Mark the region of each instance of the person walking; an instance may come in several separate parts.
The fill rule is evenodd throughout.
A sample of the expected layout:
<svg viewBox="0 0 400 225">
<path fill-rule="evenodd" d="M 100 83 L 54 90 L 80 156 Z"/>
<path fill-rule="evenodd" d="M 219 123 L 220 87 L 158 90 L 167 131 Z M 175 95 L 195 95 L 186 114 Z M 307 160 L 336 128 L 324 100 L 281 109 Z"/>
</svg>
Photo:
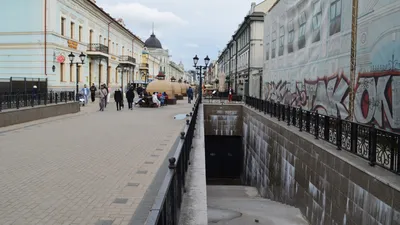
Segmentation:
<svg viewBox="0 0 400 225">
<path fill-rule="evenodd" d="M 127 92 L 126 95 L 127 100 L 128 104 L 128 108 L 131 110 L 133 110 L 133 102 L 135 97 L 134 88 L 132 87 L 130 87 Z"/>
<path fill-rule="evenodd" d="M 193 89 L 189 86 L 188 90 L 187 91 L 188 103 L 190 104 L 193 99 Z"/>
<path fill-rule="evenodd" d="M 95 100 L 95 94 L 97 90 L 97 89 L 94 83 L 93 83 L 91 87 L 90 88 L 90 92 L 92 104 Z"/>
<path fill-rule="evenodd" d="M 232 100 L 233 90 L 234 89 L 230 88 L 229 89 L 228 101 L 231 102 Z"/>
<path fill-rule="evenodd" d="M 109 89 L 105 83 L 101 86 L 103 86 L 107 94 L 106 95 L 104 107 L 105 109 L 107 106 L 109 93 Z"/>
<path fill-rule="evenodd" d="M 114 99 L 116 104 L 117 110 L 118 111 L 122 110 L 121 109 L 121 103 L 123 100 L 123 95 L 120 88 L 119 88 L 115 90 L 114 95 Z"/>
<path fill-rule="evenodd" d="M 99 101 L 100 111 L 104 111 L 105 106 L 106 102 L 107 94 L 107 90 L 105 86 L 106 85 L 102 85 L 100 90 L 99 93 L 100 103 Z"/>
<path fill-rule="evenodd" d="M 85 104 L 89 103 L 88 102 L 88 97 L 90 92 L 89 87 L 88 89 L 86 84 L 85 84 L 81 91 L 85 100 Z"/>
<path fill-rule="evenodd" d="M 107 87 L 108 94 L 107 95 L 107 103 L 109 103 L 110 102 L 111 92 L 110 84 L 108 84 Z"/>
</svg>

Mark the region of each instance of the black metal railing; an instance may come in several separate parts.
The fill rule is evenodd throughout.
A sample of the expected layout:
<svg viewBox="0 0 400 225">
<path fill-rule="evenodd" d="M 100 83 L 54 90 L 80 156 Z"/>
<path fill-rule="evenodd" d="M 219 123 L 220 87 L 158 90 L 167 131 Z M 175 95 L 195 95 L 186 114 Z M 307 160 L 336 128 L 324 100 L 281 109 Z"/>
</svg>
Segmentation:
<svg viewBox="0 0 400 225">
<path fill-rule="evenodd" d="M 62 91 L 58 92 L 50 91 L 51 92 L 38 93 L 34 94 L 30 93 L 8 93 L 0 94 L 0 112 L 3 110 L 13 109 L 17 109 L 27 107 L 32 107 L 42 105 L 53 104 L 57 104 L 61 102 L 68 102 L 75 101 L 75 91 Z"/>
<path fill-rule="evenodd" d="M 188 168 L 191 149 L 192 147 L 192 143 L 199 106 L 200 98 L 198 98 L 190 114 L 191 119 L 186 121 L 186 126 L 180 137 L 180 141 L 176 149 L 173 157 L 169 158 L 169 169 L 164 179 L 146 222 L 145 225 L 178 225 L 181 209 L 181 205 L 183 197 L 183 193 L 186 192 L 185 187 L 186 182 L 185 177 Z"/>
<path fill-rule="evenodd" d="M 148 68 L 149 66 L 149 64 L 147 63 L 141 63 L 140 66 L 140 68 Z"/>
<path fill-rule="evenodd" d="M 126 55 L 121 56 L 119 57 L 119 61 L 124 62 L 136 63 L 136 59 L 133 57 Z"/>
<path fill-rule="evenodd" d="M 310 111 L 304 110 L 300 107 L 294 107 L 277 102 L 258 99 L 252 97 L 246 96 L 245 104 L 253 108 L 278 119 L 278 121 L 285 121 L 288 126 L 294 126 L 298 127 L 300 132 L 304 131 L 315 136 L 315 138 L 324 140 L 336 146 L 338 150 L 345 150 L 365 159 L 368 160 L 371 166 L 378 165 L 395 173 L 400 174 L 400 134 L 380 129 L 372 125 L 365 125 L 346 120 L 340 119 L 340 117 L 335 117 L 319 114 L 318 111 Z"/>
<path fill-rule="evenodd" d="M 108 54 L 108 46 L 98 43 L 91 43 L 87 45 L 89 46 L 88 47 L 87 51 L 92 52 L 100 52 L 106 54 Z"/>
<path fill-rule="evenodd" d="M 229 97 L 228 96 L 224 96 L 216 94 L 214 95 L 204 95 L 204 97 L 203 102 L 206 103 L 237 103 L 242 102 L 242 96 L 238 95 L 233 95 L 231 101 L 229 101 Z"/>
</svg>

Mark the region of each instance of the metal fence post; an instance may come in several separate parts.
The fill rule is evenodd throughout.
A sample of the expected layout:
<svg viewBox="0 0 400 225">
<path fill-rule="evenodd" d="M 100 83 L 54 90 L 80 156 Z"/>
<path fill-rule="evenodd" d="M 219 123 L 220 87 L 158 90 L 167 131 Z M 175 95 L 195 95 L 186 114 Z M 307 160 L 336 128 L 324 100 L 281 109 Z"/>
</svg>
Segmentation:
<svg viewBox="0 0 400 225">
<path fill-rule="evenodd" d="M 326 115 L 324 118 L 324 139 L 328 141 L 329 141 L 329 137 L 330 123 L 330 117 Z"/>
<path fill-rule="evenodd" d="M 342 131 L 342 122 L 340 118 L 336 118 L 336 140 L 337 150 L 341 150 L 341 145 L 342 141 L 341 143 Z M 350 138 L 352 138 L 351 136 Z"/>
<path fill-rule="evenodd" d="M 319 137 L 319 115 L 318 110 L 316 110 L 314 115 L 315 121 L 314 127 L 315 135 L 315 139 L 318 139 Z"/>
<path fill-rule="evenodd" d="M 290 105 L 288 105 L 287 108 L 287 125 L 290 126 L 290 121 L 291 113 L 290 115 L 291 109 Z"/>
<path fill-rule="evenodd" d="M 299 131 L 302 132 L 303 122 L 303 116 L 302 107 L 300 107 L 299 110 Z"/>
<path fill-rule="evenodd" d="M 277 105 L 277 113 L 278 121 L 282 120 L 281 119 L 280 112 L 280 102 L 278 102 Z"/>
<path fill-rule="evenodd" d="M 370 128 L 369 135 L 369 157 L 370 163 L 369 161 L 370 166 L 375 166 L 376 162 L 376 155 L 377 151 L 376 150 L 377 144 L 376 139 L 377 141 L 377 131 L 375 127 L 371 126 Z"/>
<path fill-rule="evenodd" d="M 20 107 L 19 103 L 20 103 L 19 97 L 20 99 L 19 92 L 17 92 L 16 97 L 16 108 L 19 109 Z"/>
</svg>

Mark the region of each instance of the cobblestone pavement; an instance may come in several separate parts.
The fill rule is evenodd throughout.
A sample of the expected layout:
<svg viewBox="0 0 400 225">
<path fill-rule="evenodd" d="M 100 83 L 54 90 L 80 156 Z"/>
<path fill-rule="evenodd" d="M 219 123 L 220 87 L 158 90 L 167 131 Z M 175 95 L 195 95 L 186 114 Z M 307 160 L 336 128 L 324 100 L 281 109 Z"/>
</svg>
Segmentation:
<svg viewBox="0 0 400 225">
<path fill-rule="evenodd" d="M 190 112 L 192 106 L 183 101 L 178 101 L 177 105 L 157 109 L 143 108 L 136 108 L 132 111 L 116 111 L 114 104 L 110 104 L 104 112 L 97 112 L 97 104 L 90 104 L 82 109 L 81 113 L 38 121 L 26 124 L 0 129 L 0 225 L 7 225 L 48 225 L 78 224 L 85 225 L 124 225 L 128 224 L 147 188 L 174 142 L 184 125 L 184 120 L 173 120 L 174 115 Z"/>
</svg>

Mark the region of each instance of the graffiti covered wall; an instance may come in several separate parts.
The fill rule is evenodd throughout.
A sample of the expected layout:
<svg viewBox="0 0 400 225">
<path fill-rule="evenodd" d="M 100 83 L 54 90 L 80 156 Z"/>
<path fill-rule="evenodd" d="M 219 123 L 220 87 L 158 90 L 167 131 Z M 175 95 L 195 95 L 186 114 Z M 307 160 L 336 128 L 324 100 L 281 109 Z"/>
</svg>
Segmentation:
<svg viewBox="0 0 400 225">
<path fill-rule="evenodd" d="M 349 92 L 350 60 L 351 28 L 351 2 L 340 0 L 336 1 L 326 0 L 313 1 L 309 0 L 289 0 L 280 2 L 265 16 L 265 41 L 264 46 L 266 47 L 263 80 L 265 85 L 263 94 L 266 99 L 302 107 L 309 110 L 317 110 L 321 113 L 345 118 L 349 117 Z"/>
<path fill-rule="evenodd" d="M 354 86 L 350 84 L 351 14 L 352 1 L 336 0 L 289 0 L 280 2 L 265 16 L 265 46 L 267 50 L 264 57 L 263 94 L 266 99 L 282 102 L 296 106 L 301 106 L 309 110 L 317 110 L 322 113 L 347 119 L 353 113 L 353 120 L 363 124 L 372 124 L 384 129 L 400 131 L 400 19 L 400 0 L 359 0 L 357 35 L 357 69 Z M 349 111 L 350 93 L 353 89 L 355 94 L 354 112 Z"/>
<path fill-rule="evenodd" d="M 354 121 L 365 124 L 372 124 L 384 129 L 396 131 L 400 131 L 400 28 L 400 1 L 396 0 L 375 0 L 373 5 L 369 0 L 359 0 L 358 30 L 357 51 L 357 75 L 355 88 Z"/>
</svg>

